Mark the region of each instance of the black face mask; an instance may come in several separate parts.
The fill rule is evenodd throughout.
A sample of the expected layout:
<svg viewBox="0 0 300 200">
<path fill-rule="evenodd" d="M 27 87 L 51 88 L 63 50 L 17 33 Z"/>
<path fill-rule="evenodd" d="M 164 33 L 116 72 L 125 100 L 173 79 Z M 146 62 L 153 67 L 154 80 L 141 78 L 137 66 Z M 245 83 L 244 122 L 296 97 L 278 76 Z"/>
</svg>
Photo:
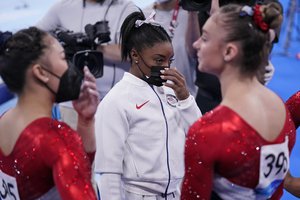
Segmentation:
<svg viewBox="0 0 300 200">
<path fill-rule="evenodd" d="M 141 69 L 137 63 L 137 65 L 143 76 L 142 79 L 146 82 L 151 85 L 160 86 L 164 85 L 162 84 L 168 80 L 162 79 L 160 76 L 163 74 L 159 71 L 166 69 L 167 68 L 171 68 L 168 66 L 151 66 L 151 67 L 145 63 L 144 59 L 140 56 L 145 66 L 147 66 L 151 71 L 150 77 L 147 77 Z"/>
<path fill-rule="evenodd" d="M 101 3 L 101 4 L 106 0 L 96 0 L 96 2 Z"/>
<path fill-rule="evenodd" d="M 166 68 L 170 68 L 167 66 L 152 66 L 151 69 L 151 73 L 150 77 L 146 78 L 148 77 L 144 76 L 144 80 L 149 84 L 157 86 L 162 86 L 165 81 L 166 83 L 166 80 L 161 78 L 162 73 L 160 71 Z"/>
<path fill-rule="evenodd" d="M 73 100 L 78 99 L 80 93 L 81 85 L 83 80 L 83 76 L 81 72 L 70 63 L 68 63 L 68 68 L 61 77 L 52 72 L 47 69 L 43 68 L 44 69 L 59 79 L 60 79 L 60 81 L 57 93 L 56 93 L 47 85 L 46 85 L 48 89 L 56 95 L 56 99 L 55 102 L 58 103 Z"/>
</svg>

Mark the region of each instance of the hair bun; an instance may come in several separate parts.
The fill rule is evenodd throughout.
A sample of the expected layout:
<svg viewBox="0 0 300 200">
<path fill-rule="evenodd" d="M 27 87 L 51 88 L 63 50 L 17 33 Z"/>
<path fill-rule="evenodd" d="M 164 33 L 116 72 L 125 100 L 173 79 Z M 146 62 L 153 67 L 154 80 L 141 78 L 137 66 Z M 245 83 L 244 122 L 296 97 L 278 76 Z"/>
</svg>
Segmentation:
<svg viewBox="0 0 300 200">
<path fill-rule="evenodd" d="M 280 3 L 278 2 L 272 2 L 264 6 L 263 14 L 264 16 L 264 21 L 268 24 L 270 28 L 275 29 L 280 27 L 282 23 L 283 19 L 283 9 Z"/>
<path fill-rule="evenodd" d="M 6 44 L 7 42 L 12 36 L 13 35 L 12 32 L 7 31 L 5 32 L 1 32 L 0 30 L 0 54 L 2 54 L 6 48 Z"/>
</svg>

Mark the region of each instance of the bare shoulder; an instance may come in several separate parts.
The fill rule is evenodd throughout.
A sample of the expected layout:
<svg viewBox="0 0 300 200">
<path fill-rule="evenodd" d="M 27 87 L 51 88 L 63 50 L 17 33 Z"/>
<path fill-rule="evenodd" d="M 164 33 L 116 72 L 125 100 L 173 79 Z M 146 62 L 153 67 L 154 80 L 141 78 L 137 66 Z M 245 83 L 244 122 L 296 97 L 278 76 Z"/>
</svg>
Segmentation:
<svg viewBox="0 0 300 200">
<path fill-rule="evenodd" d="M 8 155 L 12 150 L 14 146 L 14 145 L 19 137 L 20 134 L 23 127 L 22 126 L 22 121 L 19 119 L 18 118 L 15 113 L 14 110 L 10 110 L 2 115 L 0 119 L 0 148 L 4 154 Z"/>
</svg>

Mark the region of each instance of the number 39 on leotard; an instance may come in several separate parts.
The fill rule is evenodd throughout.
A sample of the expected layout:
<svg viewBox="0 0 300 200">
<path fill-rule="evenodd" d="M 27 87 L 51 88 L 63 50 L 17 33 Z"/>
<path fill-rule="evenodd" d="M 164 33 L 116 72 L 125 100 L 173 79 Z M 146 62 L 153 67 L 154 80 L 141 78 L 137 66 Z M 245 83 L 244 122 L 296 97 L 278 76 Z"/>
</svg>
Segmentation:
<svg viewBox="0 0 300 200">
<path fill-rule="evenodd" d="M 286 137 L 284 143 L 267 145 L 261 147 L 260 162 L 260 170 L 259 183 L 256 188 L 258 192 L 267 196 L 272 195 L 273 193 L 284 178 L 289 168 L 289 156 L 288 141 L 288 137 Z"/>
<path fill-rule="evenodd" d="M 1 171 L 0 172 L 0 200 L 20 200 L 20 199 L 17 187 L 16 179 L 13 177 L 8 175 Z"/>
</svg>

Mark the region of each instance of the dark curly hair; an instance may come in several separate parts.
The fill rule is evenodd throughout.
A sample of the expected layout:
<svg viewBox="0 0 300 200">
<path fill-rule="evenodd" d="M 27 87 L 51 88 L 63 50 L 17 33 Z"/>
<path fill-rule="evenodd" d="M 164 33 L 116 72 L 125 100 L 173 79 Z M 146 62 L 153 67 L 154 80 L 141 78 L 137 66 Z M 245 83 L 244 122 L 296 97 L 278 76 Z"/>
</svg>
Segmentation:
<svg viewBox="0 0 300 200">
<path fill-rule="evenodd" d="M 25 81 L 25 74 L 29 66 L 43 54 L 43 50 L 47 47 L 43 40 L 47 34 L 47 33 L 35 27 L 28 27 L 30 28 L 20 30 L 14 34 L 6 41 L 2 43 L 0 55 L 0 74 L 4 82 L 11 91 L 17 93 L 21 93 L 23 89 Z"/>
</svg>

